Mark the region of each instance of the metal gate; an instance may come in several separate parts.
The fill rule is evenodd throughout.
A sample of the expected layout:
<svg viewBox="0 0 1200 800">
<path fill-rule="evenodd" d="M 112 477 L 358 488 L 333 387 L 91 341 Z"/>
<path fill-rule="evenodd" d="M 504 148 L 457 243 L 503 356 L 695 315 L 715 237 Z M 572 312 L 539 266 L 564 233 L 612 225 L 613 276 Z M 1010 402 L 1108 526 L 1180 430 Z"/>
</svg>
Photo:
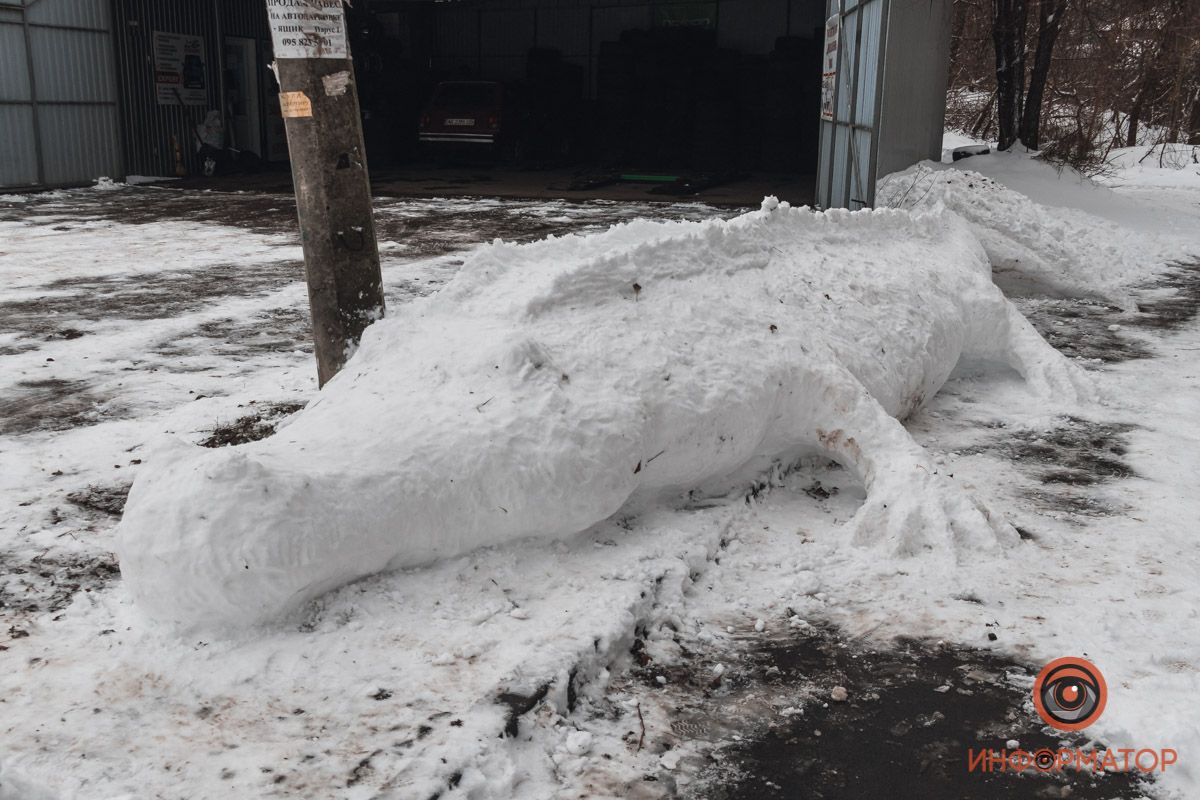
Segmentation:
<svg viewBox="0 0 1200 800">
<path fill-rule="evenodd" d="M 878 156 L 885 53 L 890 0 L 829 0 L 827 9 L 826 58 L 832 59 L 824 74 L 823 99 L 817 191 L 817 203 L 824 208 L 840 207 L 858 209 L 873 205 Z"/>
<path fill-rule="evenodd" d="M 78 185 L 104 175 L 123 178 L 109 1 L 105 0 L 0 0 L 0 187 Z"/>
</svg>

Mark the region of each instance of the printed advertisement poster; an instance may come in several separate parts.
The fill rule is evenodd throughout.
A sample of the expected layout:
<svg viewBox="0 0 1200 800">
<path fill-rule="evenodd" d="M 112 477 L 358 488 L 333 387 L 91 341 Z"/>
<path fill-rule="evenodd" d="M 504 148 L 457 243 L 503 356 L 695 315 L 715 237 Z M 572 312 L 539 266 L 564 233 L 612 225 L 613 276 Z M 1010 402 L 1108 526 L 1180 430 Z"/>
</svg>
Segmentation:
<svg viewBox="0 0 1200 800">
<path fill-rule="evenodd" d="M 839 46 L 840 42 L 840 14 L 835 14 L 828 19 L 825 28 L 825 40 L 823 56 L 821 105 L 821 118 L 826 121 L 833 121 L 835 117 L 835 95 Z"/>
<path fill-rule="evenodd" d="M 327 58 L 346 59 L 348 55 L 343 0 L 267 0 L 268 17 L 272 33 L 275 58 Z"/>
<path fill-rule="evenodd" d="M 156 93 L 158 105 L 173 105 L 202 106 L 207 105 L 207 77 L 204 42 L 203 37 L 154 31 L 153 35 Z"/>
</svg>

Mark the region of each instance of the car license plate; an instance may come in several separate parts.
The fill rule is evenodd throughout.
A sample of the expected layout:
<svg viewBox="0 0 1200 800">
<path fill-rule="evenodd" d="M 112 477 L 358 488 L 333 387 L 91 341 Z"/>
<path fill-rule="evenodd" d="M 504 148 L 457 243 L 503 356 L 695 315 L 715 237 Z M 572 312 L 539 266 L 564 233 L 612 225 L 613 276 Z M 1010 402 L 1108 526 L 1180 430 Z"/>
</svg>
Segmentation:
<svg viewBox="0 0 1200 800">
<path fill-rule="evenodd" d="M 471 118 L 447 118 L 444 123 L 449 126 L 475 126 L 475 119 Z"/>
</svg>

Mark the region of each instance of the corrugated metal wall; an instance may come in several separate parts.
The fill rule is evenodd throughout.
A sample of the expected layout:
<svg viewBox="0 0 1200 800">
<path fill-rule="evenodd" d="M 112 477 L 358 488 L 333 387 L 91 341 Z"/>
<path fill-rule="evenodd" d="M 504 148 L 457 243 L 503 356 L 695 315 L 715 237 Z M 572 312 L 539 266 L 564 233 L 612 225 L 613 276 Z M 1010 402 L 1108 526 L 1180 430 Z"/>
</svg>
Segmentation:
<svg viewBox="0 0 1200 800">
<path fill-rule="evenodd" d="M 121 76 L 122 114 L 125 133 L 125 161 L 131 174 L 170 176 L 176 173 L 175 145 L 178 144 L 184 167 L 190 174 L 201 168 L 195 150 L 194 130 L 210 110 L 220 110 L 223 46 L 224 36 L 237 36 L 257 39 L 265 43 L 270 37 L 263 0 L 112 0 L 116 54 Z M 163 105 L 159 103 L 155 80 L 154 31 L 202 37 L 204 41 L 207 102 L 203 105 Z"/>
<path fill-rule="evenodd" d="M 117 95 L 108 0 L 0 0 L 0 186 L 60 186 L 84 183 L 101 176 L 123 177 Z"/>
<path fill-rule="evenodd" d="M 834 122 L 822 122 L 821 158 L 817 200 L 822 206 L 858 208 L 873 205 L 877 180 L 921 160 L 939 157 L 944 123 L 946 86 L 949 64 L 951 0 L 846 0 L 841 13 L 842 27 Z M 830 15 L 836 12 L 839 0 L 830 0 Z"/>
<path fill-rule="evenodd" d="M 876 175 L 880 178 L 925 159 L 940 159 L 944 124 L 946 89 L 949 74 L 952 0 L 891 0 L 888 28 L 889 44 L 884 71 L 885 81 L 881 119 L 879 154 Z"/>
<path fill-rule="evenodd" d="M 117 0 L 113 4 L 117 58 L 122 78 L 121 82 L 126 163 L 131 174 L 170 176 L 176 174 L 176 145 L 188 173 L 199 169 L 193 146 L 193 132 L 210 108 L 218 108 L 218 83 L 215 69 L 220 55 L 216 34 L 216 12 L 211 2 L 177 2 L 165 3 L 160 0 Z M 204 39 L 207 103 L 201 106 L 163 105 L 158 104 L 155 76 L 154 31 L 200 36 Z"/>
<path fill-rule="evenodd" d="M 833 120 L 821 123 L 821 152 L 818 170 L 818 203 L 824 207 L 845 207 L 856 210 L 874 204 L 876 164 L 878 153 L 885 45 L 888 35 L 888 7 L 891 0 L 846 0 L 839 11 L 839 0 L 830 0 L 829 14 L 841 16 L 834 98 Z"/>
</svg>

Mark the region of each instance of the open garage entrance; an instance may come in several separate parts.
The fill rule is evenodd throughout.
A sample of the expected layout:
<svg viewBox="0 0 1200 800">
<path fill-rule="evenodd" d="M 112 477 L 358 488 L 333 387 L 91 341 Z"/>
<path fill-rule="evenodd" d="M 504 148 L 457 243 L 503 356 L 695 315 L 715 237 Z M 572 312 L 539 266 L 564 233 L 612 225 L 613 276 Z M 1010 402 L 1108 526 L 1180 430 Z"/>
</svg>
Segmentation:
<svg viewBox="0 0 1200 800">
<path fill-rule="evenodd" d="M 824 207 L 870 207 L 878 177 L 940 153 L 950 35 L 950 0 L 357 0 L 346 11 L 364 130 L 376 192 L 395 195 L 643 199 L 688 195 L 724 205 L 754 205 L 765 194 Z M 0 157 L 0 186 L 58 186 L 91 182 L 100 177 L 184 175 L 198 185 L 290 192 L 285 141 L 265 3 L 260 0 L 45 0 L 17 3 L 0 0 L 0 38 L 14 42 L 11 70 L 0 72 L 0 128 L 9 122 L 17 145 Z M 111 125 L 87 147 L 77 146 L 80 127 L 55 109 L 80 104 L 103 109 Z M 61 86 L 89 86 L 110 83 L 97 97 L 79 99 Z M 38 46 L 45 32 L 72 34 L 52 47 Z M 50 54 L 64 54 L 52 71 Z"/>
<path fill-rule="evenodd" d="M 699 2 L 621 2 L 589 0 L 551 4 L 517 0 L 422 3 L 374 0 L 359 14 L 361 42 L 354 42 L 368 150 L 376 169 L 475 155 L 522 168 L 572 168 L 580 191 L 615 180 L 670 185 L 686 181 L 693 187 L 769 175 L 775 180 L 806 187 L 809 201 L 817 176 L 825 0 L 707 0 Z M 457 90 L 465 97 L 472 83 L 496 83 L 503 95 L 488 108 L 473 109 L 439 99 Z M 490 153 L 466 137 L 496 117 L 501 131 Z"/>
</svg>

